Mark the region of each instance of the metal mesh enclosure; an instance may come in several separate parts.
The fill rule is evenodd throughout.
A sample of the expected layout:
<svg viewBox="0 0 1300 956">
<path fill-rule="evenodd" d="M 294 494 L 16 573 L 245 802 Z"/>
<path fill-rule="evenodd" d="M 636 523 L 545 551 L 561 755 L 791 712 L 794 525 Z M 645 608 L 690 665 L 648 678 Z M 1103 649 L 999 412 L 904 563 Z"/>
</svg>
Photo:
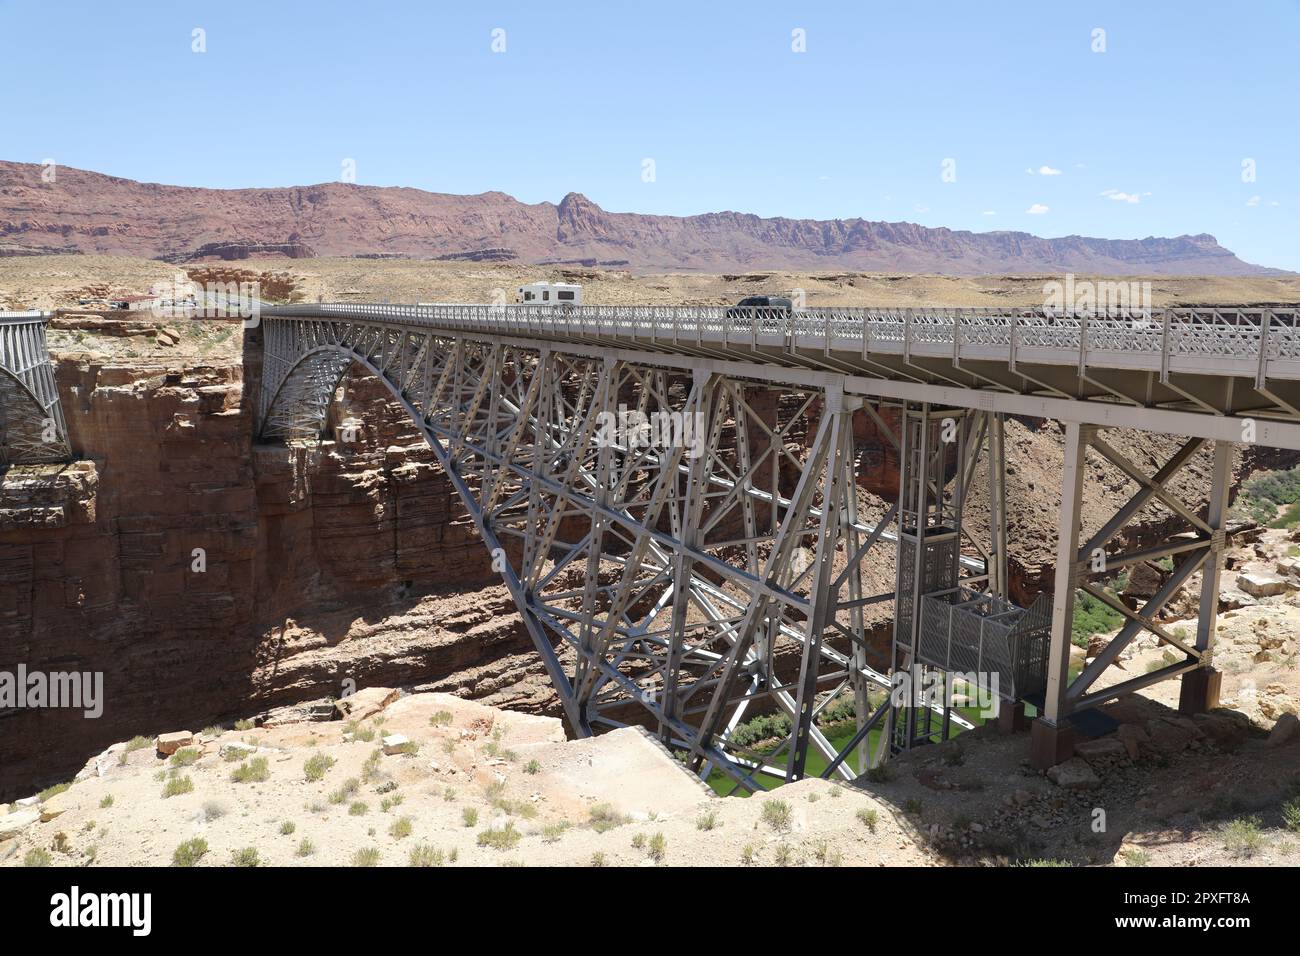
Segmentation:
<svg viewBox="0 0 1300 956">
<path fill-rule="evenodd" d="M 1011 702 L 1045 690 L 1046 684 L 1051 617 L 1051 597 L 1042 593 L 1029 609 L 1021 608 L 994 596 L 961 588 L 945 595 L 923 597 L 920 639 L 917 657 L 924 662 L 949 672 L 967 672 L 989 677 L 997 675 L 999 696 Z"/>
<path fill-rule="evenodd" d="M 916 589 L 922 594 L 950 589 L 956 586 L 958 538 L 947 529 L 933 529 L 927 532 L 922 563 L 920 587 Z M 911 634 L 913 581 L 917 543 L 914 537 L 906 532 L 900 537 L 900 542 L 895 625 L 896 639 L 901 646 L 910 648 Z"/>
</svg>

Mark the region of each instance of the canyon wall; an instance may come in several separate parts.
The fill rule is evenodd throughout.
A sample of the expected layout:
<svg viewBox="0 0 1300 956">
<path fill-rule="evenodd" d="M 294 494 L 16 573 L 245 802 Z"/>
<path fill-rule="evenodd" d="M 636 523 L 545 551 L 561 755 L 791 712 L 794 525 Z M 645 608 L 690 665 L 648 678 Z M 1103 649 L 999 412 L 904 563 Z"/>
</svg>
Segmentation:
<svg viewBox="0 0 1300 956">
<path fill-rule="evenodd" d="M 312 450 L 253 442 L 252 393 L 243 368 L 260 369 L 260 335 L 252 330 L 242 350 L 236 333 L 224 355 L 164 355 L 153 335 L 116 342 L 89 318 L 69 335 L 94 329 L 93 349 L 57 352 L 57 378 L 77 463 L 69 467 L 12 468 L 0 481 L 0 670 L 97 671 L 104 674 L 104 713 L 96 720 L 65 709 L 0 710 L 0 800 L 27 794 L 36 786 L 71 776 L 91 753 L 123 737 L 256 713 L 341 692 L 349 685 L 421 685 L 533 710 L 546 709 L 550 696 L 543 671 L 450 483 L 377 380 L 348 378 L 341 408 L 366 422 L 352 443 L 324 442 Z"/>
</svg>

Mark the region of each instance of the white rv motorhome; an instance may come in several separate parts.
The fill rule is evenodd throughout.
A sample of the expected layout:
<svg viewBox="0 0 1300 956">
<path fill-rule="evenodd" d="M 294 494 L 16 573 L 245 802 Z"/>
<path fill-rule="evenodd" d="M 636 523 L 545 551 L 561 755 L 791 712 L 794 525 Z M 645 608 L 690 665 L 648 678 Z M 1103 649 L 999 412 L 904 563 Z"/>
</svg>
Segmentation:
<svg viewBox="0 0 1300 956">
<path fill-rule="evenodd" d="M 549 306 L 582 306 L 582 286 L 577 284 L 537 282 L 519 286 L 517 300 L 518 304 Z"/>
</svg>

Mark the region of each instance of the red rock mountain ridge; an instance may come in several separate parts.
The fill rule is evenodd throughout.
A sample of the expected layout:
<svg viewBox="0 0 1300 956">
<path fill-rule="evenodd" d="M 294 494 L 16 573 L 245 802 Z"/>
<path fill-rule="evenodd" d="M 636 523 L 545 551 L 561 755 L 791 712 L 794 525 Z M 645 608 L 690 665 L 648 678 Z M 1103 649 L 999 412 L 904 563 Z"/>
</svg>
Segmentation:
<svg viewBox="0 0 1300 956">
<path fill-rule="evenodd" d="M 0 162 L 0 256 L 46 253 L 97 253 L 181 260 L 197 258 L 239 259 L 259 256 L 400 257 L 471 261 L 616 265 L 639 271 L 722 271 L 752 269 L 895 271 L 955 275 L 1060 272 L 1166 275 L 1262 275 L 1283 272 L 1245 263 L 1207 234 L 1135 240 L 1110 240 L 1075 236 L 1047 239 L 1020 232 L 979 233 L 858 219 L 820 221 L 774 218 L 731 212 L 679 217 L 607 212 L 581 194 L 570 193 L 559 203 L 526 204 L 498 191 L 463 197 L 406 188 L 333 183 L 287 188 L 222 190 L 150 184 L 59 166 L 55 183 L 43 182 L 40 165 Z"/>
</svg>

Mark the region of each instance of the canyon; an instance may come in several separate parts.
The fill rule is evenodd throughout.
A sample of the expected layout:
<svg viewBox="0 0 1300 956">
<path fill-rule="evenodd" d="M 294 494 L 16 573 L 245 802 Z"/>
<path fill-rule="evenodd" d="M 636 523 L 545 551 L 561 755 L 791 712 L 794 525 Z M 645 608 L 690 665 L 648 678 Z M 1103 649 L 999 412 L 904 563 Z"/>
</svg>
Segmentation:
<svg viewBox="0 0 1300 956">
<path fill-rule="evenodd" d="M 390 686 L 449 693 L 513 710 L 553 716 L 559 712 L 543 668 L 447 479 L 379 381 L 350 372 L 324 441 L 308 444 L 263 444 L 253 439 L 261 360 L 260 330 L 234 321 L 170 321 L 65 308 L 52 320 L 48 335 L 76 459 L 72 465 L 12 468 L 0 476 L 0 669 L 103 672 L 107 702 L 103 718 L 86 720 L 75 710 L 14 710 L 0 714 L 0 801 L 67 778 L 109 743 L 167 727 L 253 719 L 265 726 L 304 718 L 356 687 Z M 1052 581 L 1053 524 L 1062 449 L 1057 425 L 1013 419 L 1008 426 L 1013 592 L 1024 604 Z M 897 491 L 897 460 L 867 417 L 854 423 L 863 514 L 878 514 Z M 1126 496 L 1123 480 L 1093 461 L 1084 524 L 1098 523 Z M 1115 445 L 1138 461 L 1154 461 L 1171 451 L 1176 439 L 1115 434 Z M 1201 502 L 1209 463 L 1203 453 L 1191 462 L 1173 489 L 1189 503 Z M 1150 544 L 1172 529 L 1167 512 L 1141 514 L 1128 544 Z M 1295 463 L 1293 457 L 1256 449 L 1237 464 L 1238 473 Z M 602 275 L 600 286 L 636 296 L 655 283 Z M 871 576 L 887 588 L 893 576 L 892 554 L 884 554 Z M 491 271 L 469 275 L 456 290 L 503 279 Z M 45 282 L 74 284 L 48 275 L 53 259 L 7 260 L 37 264 Z M 888 619 L 880 617 L 873 630 L 880 653 L 888 646 Z M 10 268 L 0 283 L 27 282 Z M 61 295 L 47 290 L 41 304 L 55 304 Z M 974 500 L 971 512 L 987 514 L 987 504 Z"/>
<path fill-rule="evenodd" d="M 1139 275 L 1261 276 L 1290 274 L 1243 261 L 1207 234 L 1116 240 L 1078 236 L 1044 238 L 1017 231 L 974 232 L 857 218 L 829 220 L 770 218 L 730 211 L 680 217 L 608 211 L 576 191 L 558 202 L 524 203 L 502 192 L 459 195 L 342 182 L 269 189 L 212 189 L 145 183 L 68 167 L 49 170 L 40 165 L 0 161 L 0 256 L 88 253 L 156 258 L 172 262 L 212 259 L 343 257 L 408 257 L 467 263 L 510 262 L 593 267 L 620 267 L 639 272 L 768 269 L 894 271 L 958 276 L 1063 272 Z"/>
</svg>

